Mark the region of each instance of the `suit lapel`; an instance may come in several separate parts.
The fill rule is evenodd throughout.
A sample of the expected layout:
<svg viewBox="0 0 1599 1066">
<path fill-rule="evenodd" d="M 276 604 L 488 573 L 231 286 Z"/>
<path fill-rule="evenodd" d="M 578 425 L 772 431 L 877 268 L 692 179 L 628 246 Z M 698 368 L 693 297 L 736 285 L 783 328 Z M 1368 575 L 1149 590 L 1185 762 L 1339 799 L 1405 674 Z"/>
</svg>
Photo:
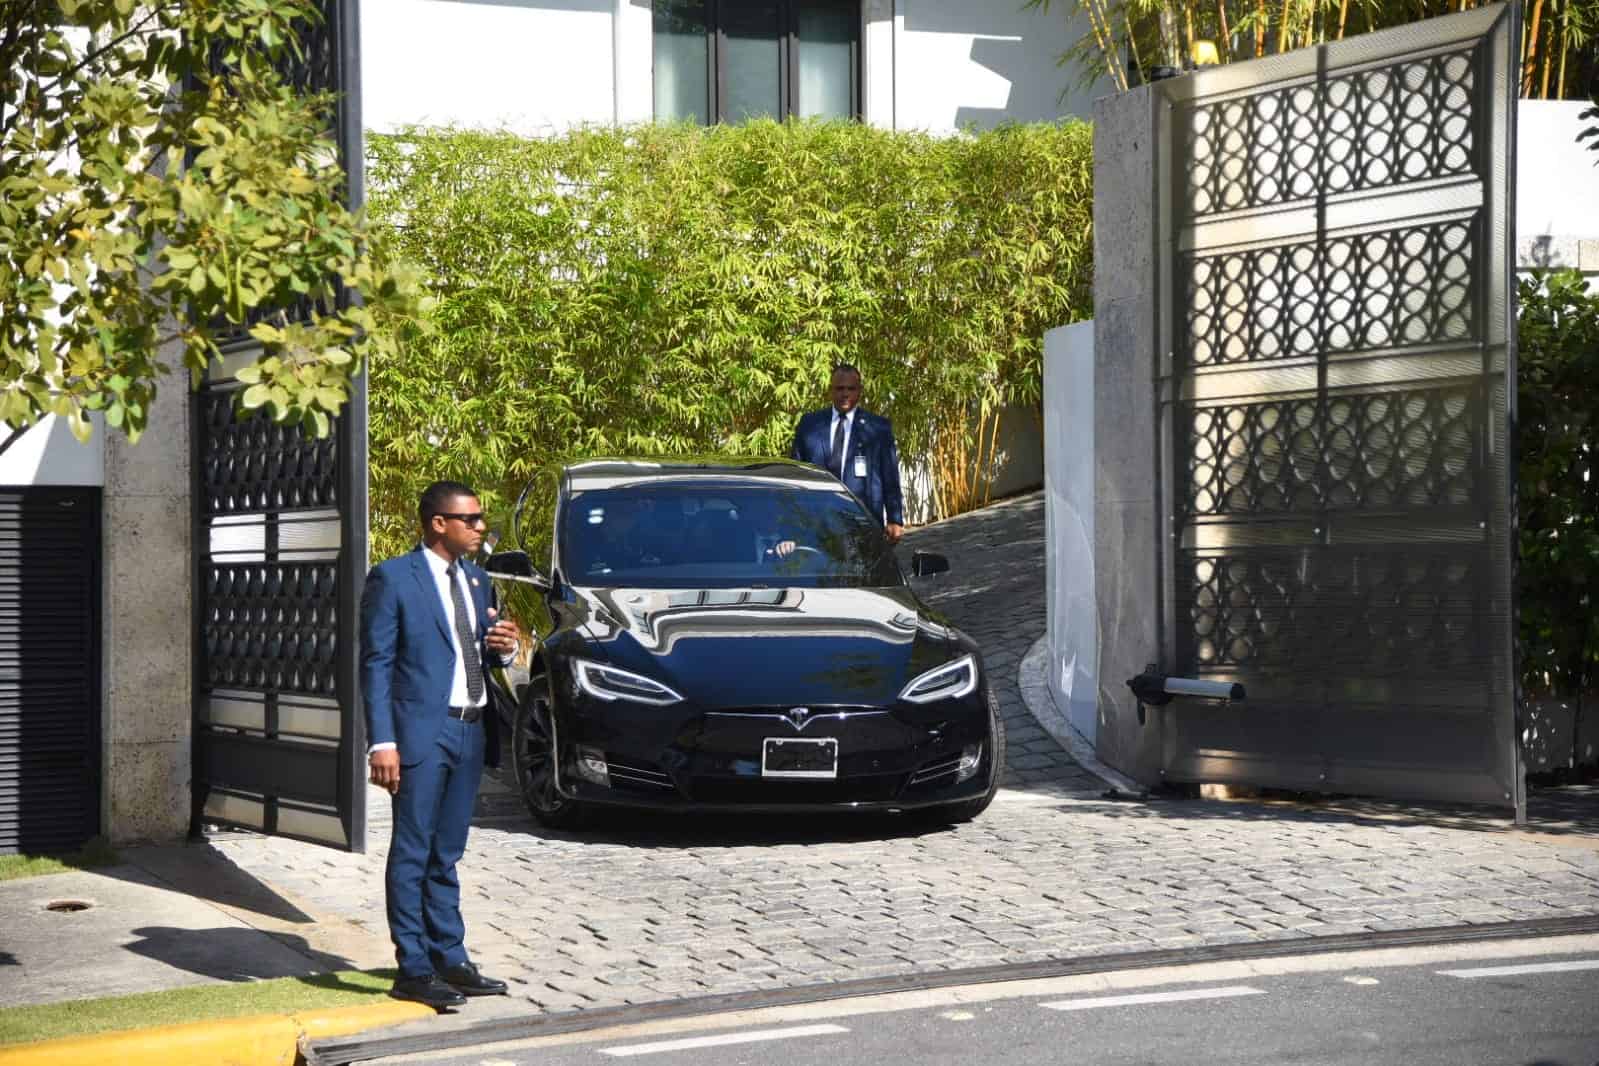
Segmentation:
<svg viewBox="0 0 1599 1066">
<path fill-rule="evenodd" d="M 452 641 L 450 623 L 445 615 L 439 592 L 428 561 L 423 555 L 428 549 L 423 547 L 415 550 L 412 554 L 413 573 L 422 591 L 425 602 L 439 627 L 441 634 L 447 642 Z"/>
</svg>

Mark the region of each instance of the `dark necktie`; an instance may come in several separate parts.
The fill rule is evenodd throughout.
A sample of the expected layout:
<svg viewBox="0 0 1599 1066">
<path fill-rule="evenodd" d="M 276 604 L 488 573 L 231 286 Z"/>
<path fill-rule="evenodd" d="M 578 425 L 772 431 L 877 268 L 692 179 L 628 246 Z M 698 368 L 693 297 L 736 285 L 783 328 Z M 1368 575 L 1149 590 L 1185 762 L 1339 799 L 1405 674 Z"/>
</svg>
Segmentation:
<svg viewBox="0 0 1599 1066">
<path fill-rule="evenodd" d="M 484 682 L 479 651 L 470 621 L 463 592 L 457 579 L 457 564 L 450 563 L 446 571 L 453 608 L 455 629 L 461 646 L 464 662 L 469 705 L 477 705 L 484 693 Z"/>
<path fill-rule="evenodd" d="M 843 417 L 837 417 L 835 421 L 828 461 L 828 469 L 842 481 L 844 441 L 847 423 L 847 419 Z"/>
</svg>

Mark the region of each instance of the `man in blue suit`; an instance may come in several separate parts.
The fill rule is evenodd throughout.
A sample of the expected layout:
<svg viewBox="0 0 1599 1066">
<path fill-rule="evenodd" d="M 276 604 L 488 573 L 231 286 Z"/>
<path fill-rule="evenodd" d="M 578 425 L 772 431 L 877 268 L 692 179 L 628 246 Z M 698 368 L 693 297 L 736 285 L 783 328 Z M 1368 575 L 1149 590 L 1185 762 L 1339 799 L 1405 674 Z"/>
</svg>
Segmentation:
<svg viewBox="0 0 1599 1066">
<path fill-rule="evenodd" d="M 517 650 L 516 627 L 508 620 L 496 621 L 495 594 L 487 574 L 465 558 L 481 548 L 483 516 L 475 491 L 457 482 L 439 481 L 425 489 L 419 503 L 423 542 L 413 551 L 375 566 L 366 578 L 361 605 L 361 678 L 370 746 L 371 781 L 392 794 L 393 826 L 385 878 L 387 918 L 399 968 L 391 995 L 442 1009 L 461 1005 L 469 995 L 506 994 L 507 984 L 481 974 L 465 953 L 456 865 L 464 851 L 483 764 L 498 759 L 497 719 L 486 690 L 485 659 L 507 663 Z"/>
<path fill-rule="evenodd" d="M 897 449 L 889 420 L 860 409 L 862 378 L 858 368 L 846 363 L 834 368 L 830 387 L 832 406 L 803 416 L 797 425 L 792 450 L 793 459 L 825 467 L 864 502 L 868 510 L 883 523 L 890 543 L 897 543 L 903 534 L 903 506 L 898 467 Z"/>
</svg>

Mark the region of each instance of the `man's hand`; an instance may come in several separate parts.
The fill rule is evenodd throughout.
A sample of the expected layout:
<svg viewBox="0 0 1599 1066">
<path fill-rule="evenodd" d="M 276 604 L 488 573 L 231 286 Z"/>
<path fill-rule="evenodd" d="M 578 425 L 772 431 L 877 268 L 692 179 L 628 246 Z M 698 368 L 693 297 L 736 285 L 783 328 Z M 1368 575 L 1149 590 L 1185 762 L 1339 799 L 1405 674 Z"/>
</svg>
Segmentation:
<svg viewBox="0 0 1599 1066">
<path fill-rule="evenodd" d="M 785 558 L 792 553 L 796 547 L 796 543 L 791 540 L 784 540 L 778 542 L 771 550 L 780 558 Z"/>
<path fill-rule="evenodd" d="M 487 612 L 493 626 L 485 633 L 485 643 L 489 649 L 502 657 L 514 653 L 518 647 L 519 640 L 517 627 L 513 621 L 506 619 L 497 619 L 497 609 L 490 607 Z"/>
<path fill-rule="evenodd" d="M 888 523 L 885 530 L 887 539 L 890 544 L 898 544 L 904 533 L 904 529 L 903 525 L 892 523 Z"/>
<path fill-rule="evenodd" d="M 371 783 L 385 789 L 392 795 L 398 791 L 400 776 L 400 760 L 398 750 L 391 748 L 372 752 L 369 757 L 370 777 Z"/>
</svg>

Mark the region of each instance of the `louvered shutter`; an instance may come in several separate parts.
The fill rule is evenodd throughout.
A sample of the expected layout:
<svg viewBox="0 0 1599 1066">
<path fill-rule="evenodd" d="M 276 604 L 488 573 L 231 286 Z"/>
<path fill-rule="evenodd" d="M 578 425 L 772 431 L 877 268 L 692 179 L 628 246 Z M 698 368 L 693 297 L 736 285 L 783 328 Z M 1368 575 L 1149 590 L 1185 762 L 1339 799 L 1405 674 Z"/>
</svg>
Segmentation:
<svg viewBox="0 0 1599 1066">
<path fill-rule="evenodd" d="M 44 853 L 74 850 L 99 831 L 99 722 L 101 701 L 99 627 L 100 492 L 99 488 L 0 488 L 0 853 Z"/>
</svg>

